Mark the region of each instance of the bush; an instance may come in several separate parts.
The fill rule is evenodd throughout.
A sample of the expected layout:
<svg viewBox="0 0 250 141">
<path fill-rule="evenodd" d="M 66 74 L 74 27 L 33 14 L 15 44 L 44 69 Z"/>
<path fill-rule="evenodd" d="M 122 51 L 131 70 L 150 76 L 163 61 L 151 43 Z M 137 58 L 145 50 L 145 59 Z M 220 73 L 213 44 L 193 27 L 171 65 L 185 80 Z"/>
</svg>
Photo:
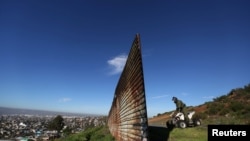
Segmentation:
<svg viewBox="0 0 250 141">
<path fill-rule="evenodd" d="M 216 102 L 212 103 L 208 105 L 208 109 L 206 110 L 208 110 L 208 114 L 211 115 L 218 115 L 223 108 L 224 110 L 224 105 L 220 103 Z"/>
<path fill-rule="evenodd" d="M 233 112 L 238 112 L 239 109 L 240 111 L 243 107 L 244 109 L 244 107 L 243 103 L 236 101 L 232 101 L 229 107 Z"/>
<path fill-rule="evenodd" d="M 207 118 L 207 114 L 205 113 L 196 113 L 198 114 L 194 114 L 193 119 L 206 119 Z"/>
<path fill-rule="evenodd" d="M 230 110 L 227 108 L 223 108 L 225 109 L 222 109 L 219 113 L 220 116 L 224 116 L 228 114 L 229 112 L 230 114 Z"/>
</svg>

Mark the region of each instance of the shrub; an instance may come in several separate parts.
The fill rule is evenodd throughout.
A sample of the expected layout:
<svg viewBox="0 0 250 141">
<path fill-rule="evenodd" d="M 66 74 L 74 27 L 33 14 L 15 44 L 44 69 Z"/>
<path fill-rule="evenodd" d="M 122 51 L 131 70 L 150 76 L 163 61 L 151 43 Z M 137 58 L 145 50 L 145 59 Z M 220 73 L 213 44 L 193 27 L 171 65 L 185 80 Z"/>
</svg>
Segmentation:
<svg viewBox="0 0 250 141">
<path fill-rule="evenodd" d="M 218 102 L 213 102 L 215 103 L 212 103 L 208 105 L 208 109 L 206 110 L 208 110 L 208 114 L 211 115 L 215 115 L 219 114 L 222 109 L 224 109 L 224 105 L 223 104 Z"/>
<path fill-rule="evenodd" d="M 205 113 L 198 113 L 194 115 L 193 118 L 196 119 L 206 119 L 207 118 L 207 114 Z"/>
<path fill-rule="evenodd" d="M 229 107 L 233 112 L 236 112 L 241 109 L 245 107 L 244 106 L 243 103 L 236 101 L 232 101 Z"/>
<path fill-rule="evenodd" d="M 220 110 L 219 115 L 221 116 L 225 116 L 226 114 L 230 113 L 230 110 L 227 108 L 223 108 L 225 109 Z"/>
</svg>

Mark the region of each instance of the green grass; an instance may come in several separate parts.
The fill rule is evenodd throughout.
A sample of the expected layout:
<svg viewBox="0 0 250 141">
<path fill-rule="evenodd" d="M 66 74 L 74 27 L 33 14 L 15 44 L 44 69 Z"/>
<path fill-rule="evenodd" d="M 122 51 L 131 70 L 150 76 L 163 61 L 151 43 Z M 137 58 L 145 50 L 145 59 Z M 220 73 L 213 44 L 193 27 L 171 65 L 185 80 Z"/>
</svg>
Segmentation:
<svg viewBox="0 0 250 141">
<path fill-rule="evenodd" d="M 159 127 L 149 126 L 149 140 L 152 141 L 206 141 L 207 139 L 207 129 L 204 127 L 192 127 L 183 129 L 179 128 L 174 128 L 171 130 L 167 128 L 163 127 Z M 80 133 L 70 135 L 64 138 L 57 139 L 54 141 L 115 141 L 113 137 L 111 135 L 107 126 L 102 126 L 98 127 L 90 128 Z"/>
<path fill-rule="evenodd" d="M 203 125 L 214 124 L 218 125 L 221 124 L 227 124 L 234 125 L 241 124 L 245 125 L 248 124 L 249 126 L 250 120 L 248 119 L 243 118 L 231 117 L 225 117 L 219 116 L 221 117 L 212 117 L 203 121 Z"/>
<path fill-rule="evenodd" d="M 149 140 L 152 141 L 207 141 L 207 128 L 203 126 L 197 127 L 190 127 L 183 129 L 179 128 L 175 128 L 171 129 L 164 127 L 159 127 L 149 126 Z"/>
<path fill-rule="evenodd" d="M 64 138 L 57 139 L 56 141 L 115 141 L 111 134 L 110 134 L 109 130 L 107 126 L 100 126 L 98 127 L 88 128 L 88 129 L 82 132 L 77 134 L 73 134 L 68 136 Z"/>
<path fill-rule="evenodd" d="M 169 137 L 167 141 L 207 141 L 207 128 L 203 127 L 192 127 L 183 129 L 179 128 L 174 128 L 171 132 Z"/>
</svg>

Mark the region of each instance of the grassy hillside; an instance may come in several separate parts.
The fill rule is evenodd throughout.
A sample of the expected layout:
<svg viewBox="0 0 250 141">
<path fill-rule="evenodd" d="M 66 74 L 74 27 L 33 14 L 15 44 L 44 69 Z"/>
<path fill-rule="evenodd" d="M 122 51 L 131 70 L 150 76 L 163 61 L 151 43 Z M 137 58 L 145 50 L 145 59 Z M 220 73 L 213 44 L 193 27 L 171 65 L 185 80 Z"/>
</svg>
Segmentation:
<svg viewBox="0 0 250 141">
<path fill-rule="evenodd" d="M 63 138 L 57 139 L 54 141 L 115 141 L 111 134 L 110 134 L 109 130 L 107 126 L 99 126 L 97 127 L 89 128 L 82 132 L 77 134 L 72 134 L 68 136 Z"/>
<path fill-rule="evenodd" d="M 236 88 L 231 90 L 228 94 L 215 98 L 211 102 L 207 102 L 198 106 L 192 106 L 188 107 L 189 112 L 193 110 L 196 111 L 195 117 L 196 116 L 197 116 L 201 118 L 205 124 L 250 124 L 250 118 L 249 120 L 250 114 L 250 84 L 247 85 L 241 88 Z M 164 125 L 166 121 L 170 118 L 170 114 L 174 111 L 169 111 L 149 119 L 149 124 L 152 125 Z"/>
<path fill-rule="evenodd" d="M 185 129 L 177 128 L 170 129 L 165 127 L 149 126 L 149 140 L 152 141 L 207 141 L 207 128 L 205 128 L 201 126 L 200 127 L 186 128 Z"/>
<path fill-rule="evenodd" d="M 165 128 L 166 121 L 169 120 L 170 116 L 173 111 L 169 111 L 158 115 L 154 117 L 149 119 L 149 132 L 151 140 L 162 141 L 207 141 L 207 124 L 246 124 L 250 125 L 250 84 L 249 84 L 241 88 L 232 89 L 228 94 L 215 98 L 211 102 L 207 102 L 198 106 L 192 106 L 188 107 L 189 112 L 193 110 L 196 111 L 195 116 L 202 118 L 202 125 L 197 127 L 192 127 L 183 129 L 179 128 L 175 128 L 171 129 Z"/>
<path fill-rule="evenodd" d="M 198 115 L 204 119 L 206 119 L 210 122 L 214 123 L 213 119 L 224 119 L 221 123 L 230 124 L 250 124 L 250 118 L 249 120 L 250 114 L 250 84 L 247 85 L 241 88 L 232 89 L 227 95 L 223 95 L 219 97 L 215 98 L 214 98 L 212 102 L 206 102 L 206 103 L 202 105 L 197 107 L 197 109 L 202 106 L 206 108 L 205 109 L 196 113 Z M 217 124 L 221 124 L 216 120 Z"/>
</svg>

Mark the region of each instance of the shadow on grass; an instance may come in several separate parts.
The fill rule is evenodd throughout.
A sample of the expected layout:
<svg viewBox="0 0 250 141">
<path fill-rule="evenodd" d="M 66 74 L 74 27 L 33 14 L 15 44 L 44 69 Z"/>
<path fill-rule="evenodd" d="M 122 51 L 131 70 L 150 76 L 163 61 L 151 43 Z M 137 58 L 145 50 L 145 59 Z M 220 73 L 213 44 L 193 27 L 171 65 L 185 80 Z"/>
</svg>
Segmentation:
<svg viewBox="0 0 250 141">
<path fill-rule="evenodd" d="M 149 141 L 168 141 L 170 132 L 174 129 L 172 128 L 161 127 L 153 126 L 149 126 Z"/>
</svg>

